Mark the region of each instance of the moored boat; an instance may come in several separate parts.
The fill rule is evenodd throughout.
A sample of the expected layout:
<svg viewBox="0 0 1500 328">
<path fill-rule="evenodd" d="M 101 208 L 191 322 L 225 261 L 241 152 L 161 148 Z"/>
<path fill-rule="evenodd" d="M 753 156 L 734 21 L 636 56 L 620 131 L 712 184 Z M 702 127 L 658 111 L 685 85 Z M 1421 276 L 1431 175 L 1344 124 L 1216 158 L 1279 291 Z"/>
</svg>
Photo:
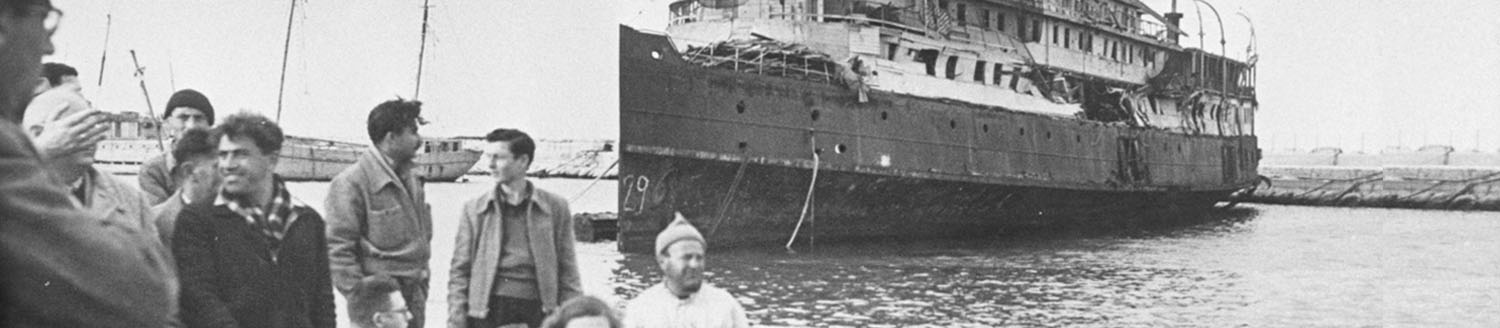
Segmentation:
<svg viewBox="0 0 1500 328">
<path fill-rule="evenodd" d="M 370 145 L 287 135 L 283 144 L 276 170 L 277 174 L 286 179 L 297 181 L 327 181 L 357 161 L 358 156 Z M 95 156 L 96 165 L 104 170 L 120 174 L 135 174 L 144 161 L 160 153 L 168 141 L 158 140 L 160 121 L 131 112 L 117 113 L 109 137 L 101 142 Z M 479 151 L 461 148 L 460 140 L 448 138 L 424 138 L 422 148 L 418 150 L 413 171 L 427 181 L 454 181 L 463 176 L 479 160 Z"/>
</svg>

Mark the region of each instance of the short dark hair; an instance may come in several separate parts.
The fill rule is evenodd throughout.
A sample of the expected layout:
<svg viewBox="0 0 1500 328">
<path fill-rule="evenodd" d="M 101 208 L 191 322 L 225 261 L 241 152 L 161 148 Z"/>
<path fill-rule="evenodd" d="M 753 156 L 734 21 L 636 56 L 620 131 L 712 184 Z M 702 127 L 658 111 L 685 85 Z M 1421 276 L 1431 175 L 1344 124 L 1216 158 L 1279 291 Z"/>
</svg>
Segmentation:
<svg viewBox="0 0 1500 328">
<path fill-rule="evenodd" d="M 242 112 L 228 116 L 225 121 L 213 128 L 211 138 L 216 141 L 220 140 L 224 137 L 235 138 L 244 137 L 252 139 L 263 153 L 277 153 L 281 148 L 284 138 L 281 128 L 274 122 L 262 115 L 252 113 Z"/>
<path fill-rule="evenodd" d="M 173 148 L 171 151 L 172 156 L 177 160 L 178 164 L 171 168 L 171 176 L 178 177 L 186 172 L 180 172 L 183 165 L 193 159 L 207 156 L 211 157 L 215 155 L 217 148 L 218 139 L 210 137 L 211 133 L 207 129 L 197 128 L 184 131 L 173 144 Z"/>
<path fill-rule="evenodd" d="M 527 134 L 519 130 L 513 129 L 499 128 L 487 134 L 485 138 L 486 142 L 509 142 L 509 151 L 515 156 L 527 155 L 529 161 L 534 163 L 535 160 L 534 153 L 536 146 L 532 138 Z"/>
<path fill-rule="evenodd" d="M 621 320 L 612 308 L 602 300 L 596 297 L 586 295 L 573 298 L 565 302 L 550 316 L 548 316 L 541 326 L 545 328 L 565 328 L 571 320 L 579 317 L 602 316 L 609 320 L 610 327 L 614 328 L 623 327 Z"/>
<path fill-rule="evenodd" d="M 381 103 L 371 110 L 367 120 L 367 130 L 372 143 L 379 143 L 389 133 L 398 133 L 408 127 L 415 127 L 420 116 L 422 102 L 414 100 L 406 100 L 398 98 Z"/>
<path fill-rule="evenodd" d="M 389 310 L 395 304 L 390 304 L 389 294 L 400 291 L 399 286 L 395 280 L 389 276 L 377 274 L 366 276 L 356 283 L 348 299 L 349 305 L 349 315 L 357 326 L 366 327 L 374 327 L 373 314 Z"/>
<path fill-rule="evenodd" d="M 10 11 L 9 15 L 19 15 L 25 12 L 29 6 L 39 5 L 40 6 L 52 7 L 50 1 L 46 0 L 5 0 L 0 6 L 0 8 L 4 8 Z"/>
<path fill-rule="evenodd" d="M 42 65 L 42 76 L 46 78 L 50 86 L 55 87 L 61 85 L 63 77 L 68 76 L 78 76 L 79 74 L 75 68 L 65 64 L 53 62 L 49 62 Z"/>
</svg>

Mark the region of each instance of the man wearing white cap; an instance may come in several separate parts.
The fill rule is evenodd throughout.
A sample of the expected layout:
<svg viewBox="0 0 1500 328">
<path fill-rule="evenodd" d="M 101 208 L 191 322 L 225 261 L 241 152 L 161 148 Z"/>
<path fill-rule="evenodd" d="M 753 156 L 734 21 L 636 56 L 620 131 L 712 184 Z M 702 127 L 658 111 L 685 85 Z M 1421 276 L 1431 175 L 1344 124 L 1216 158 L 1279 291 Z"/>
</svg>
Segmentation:
<svg viewBox="0 0 1500 328">
<path fill-rule="evenodd" d="M 674 221 L 656 237 L 655 248 L 657 260 L 663 272 L 663 282 L 645 290 L 630 302 L 625 319 L 628 327 L 734 327 L 748 327 L 748 320 L 743 308 L 734 297 L 724 290 L 703 282 L 703 275 L 706 259 L 706 239 L 679 213 Z"/>
</svg>

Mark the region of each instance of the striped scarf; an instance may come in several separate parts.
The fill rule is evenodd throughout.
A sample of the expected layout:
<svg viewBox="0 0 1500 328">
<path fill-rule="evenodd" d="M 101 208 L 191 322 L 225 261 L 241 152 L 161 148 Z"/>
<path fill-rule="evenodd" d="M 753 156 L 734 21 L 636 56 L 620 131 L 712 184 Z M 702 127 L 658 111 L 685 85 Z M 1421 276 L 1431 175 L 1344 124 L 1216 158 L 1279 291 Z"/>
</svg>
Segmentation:
<svg viewBox="0 0 1500 328">
<path fill-rule="evenodd" d="M 258 231 L 265 237 L 270 249 L 271 260 L 275 261 L 278 256 L 282 240 L 292 222 L 296 219 L 297 215 L 293 209 L 295 205 L 283 182 L 279 177 L 274 177 L 273 182 L 273 188 L 271 201 L 266 208 L 255 206 L 247 206 L 239 200 L 228 202 L 228 208 L 244 217 L 249 225 Z"/>
</svg>

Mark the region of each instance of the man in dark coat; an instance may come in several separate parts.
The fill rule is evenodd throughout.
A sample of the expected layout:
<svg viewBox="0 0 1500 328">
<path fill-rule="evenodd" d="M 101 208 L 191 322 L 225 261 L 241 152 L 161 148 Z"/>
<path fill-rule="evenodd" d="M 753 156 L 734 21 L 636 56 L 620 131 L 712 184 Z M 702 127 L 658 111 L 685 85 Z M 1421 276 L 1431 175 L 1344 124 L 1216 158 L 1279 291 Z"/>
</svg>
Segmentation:
<svg viewBox="0 0 1500 328">
<path fill-rule="evenodd" d="M 190 327 L 333 328 L 336 323 L 323 220 L 313 209 L 291 198 L 284 184 L 273 172 L 284 137 L 278 126 L 263 116 L 243 113 L 230 116 L 213 129 L 212 138 L 218 140 L 218 165 L 222 178 L 222 190 L 213 202 L 196 202 L 186 207 L 179 216 L 173 244 L 182 282 L 182 321 Z"/>
<path fill-rule="evenodd" d="M 61 13 L 44 0 L 0 0 L 0 327 L 165 327 L 170 320 L 169 306 L 172 301 L 165 284 L 157 283 L 157 270 L 144 260 L 144 250 L 129 241 L 126 231 L 111 226 L 97 215 L 86 213 L 63 186 L 55 183 L 43 165 L 41 154 L 17 123 L 22 116 L 40 74 L 40 57 L 53 52 L 50 36 L 56 29 Z M 92 148 L 98 139 L 93 138 L 103 117 L 99 112 L 90 112 L 67 120 L 52 131 L 75 142 L 51 145 L 57 154 L 66 154 Z"/>
</svg>

